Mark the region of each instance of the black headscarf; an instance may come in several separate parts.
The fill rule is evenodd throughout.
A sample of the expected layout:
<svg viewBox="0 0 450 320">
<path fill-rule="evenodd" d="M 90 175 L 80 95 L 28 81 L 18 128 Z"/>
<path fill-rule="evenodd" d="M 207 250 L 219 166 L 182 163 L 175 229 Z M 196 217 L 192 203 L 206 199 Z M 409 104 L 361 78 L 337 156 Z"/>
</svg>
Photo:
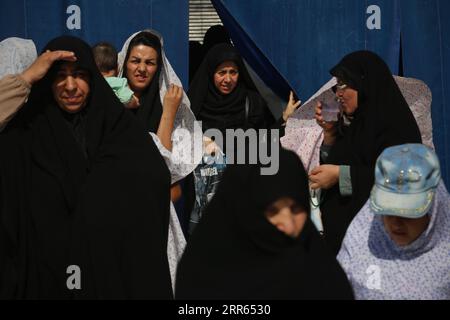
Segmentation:
<svg viewBox="0 0 450 320">
<path fill-rule="evenodd" d="M 191 83 L 200 65 L 203 60 L 203 48 L 202 44 L 198 41 L 189 41 L 189 84 Z"/>
<path fill-rule="evenodd" d="M 76 115 L 66 119 L 53 98 L 50 87 L 59 64 L 54 65 L 44 78 L 33 86 L 28 102 L 0 135 L 0 234 L 0 298 L 116 298 L 171 298 L 171 284 L 166 250 L 167 242 L 170 179 L 168 170 L 155 145 L 138 121 L 125 110 L 97 69 L 89 45 L 75 37 L 64 36 L 52 40 L 43 50 L 69 50 L 75 53 L 78 66 L 90 73 L 90 92 L 82 121 L 84 125 L 74 131 L 72 126 L 67 125 Z M 69 291 L 66 284 L 69 275 L 66 271 L 71 264 L 81 268 L 81 290 Z M 82 136 L 84 144 L 76 136 Z"/>
<path fill-rule="evenodd" d="M 216 128 L 223 132 L 227 129 L 247 129 L 252 128 L 256 129 L 269 128 L 274 121 L 274 119 L 264 100 L 258 92 L 246 68 L 238 51 L 230 44 L 223 43 L 215 46 L 207 53 L 205 58 L 199 68 L 189 88 L 188 95 L 191 102 L 191 107 L 197 119 L 202 121 L 204 131 L 211 128 Z M 227 95 L 221 94 L 214 85 L 214 74 L 217 67 L 225 61 L 232 61 L 237 65 L 239 72 L 239 78 L 238 83 L 234 91 Z M 246 122 L 245 109 L 245 105 L 247 96 L 249 99 L 249 114 Z"/>
<path fill-rule="evenodd" d="M 131 51 L 134 47 L 142 44 L 152 48 L 158 53 L 158 59 L 157 61 L 158 65 L 157 70 L 151 82 L 140 98 L 140 107 L 133 110 L 138 118 L 144 125 L 147 131 L 155 133 L 157 132 L 162 114 L 163 109 L 160 97 L 159 81 L 162 65 L 162 48 L 160 39 L 155 35 L 147 31 L 142 31 L 135 36 L 131 41 L 128 48 L 124 62 L 123 71 L 123 77 L 128 79 L 126 65 Z"/>
<path fill-rule="evenodd" d="M 299 237 L 295 239 L 287 236 L 270 223 L 264 215 L 265 210 L 274 202 L 285 197 L 290 198 L 303 207 L 309 216 L 310 211 L 308 182 L 306 173 L 298 157 L 290 152 L 281 150 L 279 172 L 273 176 L 260 176 L 261 165 L 233 166 L 228 168 L 216 194 L 208 206 L 202 219 L 192 236 L 178 267 L 176 293 L 176 299 L 348 299 L 352 298 L 351 288 L 344 273 L 332 255 L 328 253 L 312 224 L 308 219 Z"/>
<path fill-rule="evenodd" d="M 232 45 L 231 44 L 231 40 L 227 30 L 226 29 L 223 25 L 214 25 L 209 28 L 206 32 L 203 39 L 203 48 L 205 53 L 206 53 L 216 45 L 219 44 L 224 43 Z"/>
<path fill-rule="evenodd" d="M 374 171 L 376 160 L 385 148 L 408 143 L 421 143 L 421 136 L 417 124 L 388 67 L 382 59 L 372 52 L 360 51 L 345 56 L 340 63 L 331 70 L 331 74 L 358 91 L 358 107 L 349 126 L 340 131 L 341 133 L 331 151 L 326 163 L 338 165 L 347 165 L 351 167 L 351 180 L 353 193 L 351 197 L 341 197 L 338 185 L 325 192 L 321 208 L 325 231 L 325 237 L 332 250 L 337 254 L 346 231 L 353 218 L 363 206 L 369 197 L 374 181 Z"/>
</svg>

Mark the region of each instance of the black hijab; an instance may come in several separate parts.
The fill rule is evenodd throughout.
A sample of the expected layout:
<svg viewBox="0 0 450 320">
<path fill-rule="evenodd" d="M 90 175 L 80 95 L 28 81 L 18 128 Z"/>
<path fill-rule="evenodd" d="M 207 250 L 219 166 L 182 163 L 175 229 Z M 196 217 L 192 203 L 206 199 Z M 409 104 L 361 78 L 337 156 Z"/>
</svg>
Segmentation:
<svg viewBox="0 0 450 320">
<path fill-rule="evenodd" d="M 83 125 L 74 131 L 69 124 L 75 116 L 65 118 L 53 98 L 51 86 L 58 64 L 54 65 L 44 78 L 33 86 L 28 102 L 0 135 L 0 225 L 0 297 L 5 298 L 53 299 L 82 298 L 171 298 L 171 284 L 166 250 L 167 242 L 170 179 L 168 170 L 154 143 L 135 118 L 125 110 L 97 69 L 89 45 L 75 37 L 64 36 L 52 40 L 43 50 L 69 50 L 75 53 L 79 67 L 90 72 L 90 97 L 83 112 Z M 81 290 L 69 291 L 65 283 L 69 275 L 65 272 L 71 264 L 81 268 Z M 83 136 L 81 143 L 77 136 Z"/>
<path fill-rule="evenodd" d="M 189 84 L 191 83 L 200 65 L 203 60 L 203 48 L 202 44 L 198 41 L 189 41 Z"/>
<path fill-rule="evenodd" d="M 197 119 L 202 121 L 204 131 L 211 128 L 216 128 L 223 132 L 227 129 L 247 129 L 252 128 L 256 129 L 269 128 L 274 121 L 274 119 L 264 100 L 258 92 L 247 70 L 239 53 L 231 44 L 222 43 L 215 46 L 207 53 L 194 78 L 190 86 L 188 93 L 192 109 Z M 237 65 L 239 72 L 239 78 L 238 83 L 234 91 L 227 95 L 221 94 L 214 85 L 214 74 L 217 67 L 225 61 L 232 61 Z M 249 113 L 246 122 L 245 107 L 246 99 L 248 96 L 249 102 Z"/>
<path fill-rule="evenodd" d="M 126 65 L 131 51 L 135 46 L 142 45 L 148 46 L 154 49 L 158 55 L 158 59 L 157 61 L 158 65 L 157 70 L 151 82 L 140 98 L 140 107 L 132 110 L 143 124 L 148 132 L 156 133 L 158 129 L 163 109 L 160 97 L 159 81 L 162 65 L 162 48 L 160 39 L 155 35 L 147 31 L 143 31 L 134 36 L 128 47 L 123 68 L 123 77 L 128 79 Z"/>
<path fill-rule="evenodd" d="M 287 236 L 270 223 L 264 215 L 264 211 L 275 201 L 281 198 L 288 197 L 304 208 L 309 217 L 310 209 L 307 175 L 298 157 L 293 153 L 281 150 L 279 172 L 273 176 L 260 176 L 261 165 L 233 166 L 228 168 L 216 194 L 206 210 L 204 216 L 192 236 L 178 267 L 176 294 L 176 299 L 348 299 L 352 298 L 351 289 L 345 275 L 335 259 L 326 250 L 312 224 L 308 219 L 299 237 L 295 239 Z"/>
<path fill-rule="evenodd" d="M 376 160 L 385 148 L 408 143 L 421 143 L 421 135 L 413 115 L 398 87 L 388 67 L 382 59 L 372 52 L 360 51 L 345 56 L 340 63 L 331 70 L 332 75 L 339 78 L 352 88 L 358 91 L 358 107 L 349 126 L 343 129 L 331 151 L 326 163 L 338 165 L 348 165 L 351 169 L 351 180 L 353 193 L 351 197 L 341 197 L 338 185 L 326 191 L 321 208 L 325 231 L 325 237 L 332 250 L 337 254 L 346 231 L 353 218 L 363 206 L 369 197 L 374 181 L 374 171 Z"/>
<path fill-rule="evenodd" d="M 206 32 L 203 39 L 203 44 L 204 52 L 208 53 L 207 52 L 216 45 L 219 44 L 224 43 L 232 45 L 231 44 L 231 40 L 227 30 L 226 29 L 223 25 L 214 25 L 209 28 Z"/>
</svg>

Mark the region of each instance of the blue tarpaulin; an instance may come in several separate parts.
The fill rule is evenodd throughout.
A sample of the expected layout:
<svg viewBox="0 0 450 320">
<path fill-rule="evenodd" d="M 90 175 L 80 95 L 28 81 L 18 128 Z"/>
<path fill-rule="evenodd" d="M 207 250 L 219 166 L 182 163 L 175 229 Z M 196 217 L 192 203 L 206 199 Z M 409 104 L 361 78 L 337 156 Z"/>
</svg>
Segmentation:
<svg viewBox="0 0 450 320">
<path fill-rule="evenodd" d="M 365 49 L 375 51 L 388 63 L 394 75 L 403 69 L 404 75 L 424 80 L 430 87 L 433 94 L 432 112 L 434 129 L 434 141 L 441 161 L 444 178 L 449 186 L 450 180 L 450 76 L 448 72 L 450 63 L 450 21 L 447 17 L 450 10 L 450 1 L 445 0 L 238 0 L 212 0 L 212 1 L 234 41 L 246 59 L 271 89 L 285 99 L 291 87 L 303 101 L 329 79 L 329 70 L 346 54 L 356 50 Z M 136 31 L 146 28 L 156 29 L 164 36 L 167 54 L 184 84 L 187 84 L 188 66 L 188 0 L 60 0 L 24 0 L 20 1 L 2 0 L 0 4 L 0 40 L 12 36 L 34 39 L 39 51 L 53 37 L 63 34 L 73 34 L 81 37 L 91 44 L 101 41 L 110 41 L 120 49 L 127 36 Z M 402 59 L 400 59 L 400 47 L 402 43 Z M 398 65 L 403 60 L 403 66 Z"/>
<path fill-rule="evenodd" d="M 119 51 L 127 37 L 137 31 L 147 28 L 153 28 L 163 35 L 167 55 L 177 73 L 185 85 L 187 85 L 188 69 L 188 0 L 69 0 L 20 0 L 0 0 L 0 40 L 12 36 L 32 39 L 36 44 L 38 51 L 42 49 L 49 40 L 63 34 L 75 35 L 82 38 L 92 45 L 100 41 L 107 41 L 113 43 Z"/>
<path fill-rule="evenodd" d="M 330 78 L 329 71 L 344 55 L 357 50 L 370 50 L 376 52 L 387 62 L 393 74 L 398 74 L 402 69 L 405 76 L 421 79 L 429 85 L 433 94 L 432 114 L 434 130 L 434 141 L 441 162 L 443 177 L 450 187 L 450 74 L 450 20 L 447 15 L 450 10 L 450 1 L 446 0 L 255 0 L 212 0 L 212 1 L 235 43 L 247 61 L 253 61 L 253 65 L 269 64 L 271 69 L 279 71 L 280 75 L 274 75 L 263 68 L 254 68 L 269 87 L 274 81 L 280 89 L 291 86 L 303 101 L 308 98 Z M 400 55 L 402 43 L 402 60 Z"/>
<path fill-rule="evenodd" d="M 405 76 L 414 77 L 422 80 L 430 86 L 433 95 L 432 112 L 434 140 L 441 162 L 442 171 L 448 187 L 450 187 L 450 22 L 449 18 L 450 8 L 450 1 L 446 0 L 401 0 L 401 7 L 403 52 L 404 70 Z"/>
</svg>

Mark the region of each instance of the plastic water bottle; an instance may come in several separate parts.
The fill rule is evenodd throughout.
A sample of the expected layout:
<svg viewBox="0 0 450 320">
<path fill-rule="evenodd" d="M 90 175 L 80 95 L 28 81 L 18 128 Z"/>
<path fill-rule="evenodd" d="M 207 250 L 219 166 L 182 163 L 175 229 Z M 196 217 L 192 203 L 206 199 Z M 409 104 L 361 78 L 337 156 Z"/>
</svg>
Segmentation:
<svg viewBox="0 0 450 320">
<path fill-rule="evenodd" d="M 338 121 L 338 117 L 340 110 L 340 106 L 338 102 L 336 101 L 330 101 L 326 102 L 321 102 L 322 106 L 322 116 L 325 122 L 336 122 Z"/>
</svg>

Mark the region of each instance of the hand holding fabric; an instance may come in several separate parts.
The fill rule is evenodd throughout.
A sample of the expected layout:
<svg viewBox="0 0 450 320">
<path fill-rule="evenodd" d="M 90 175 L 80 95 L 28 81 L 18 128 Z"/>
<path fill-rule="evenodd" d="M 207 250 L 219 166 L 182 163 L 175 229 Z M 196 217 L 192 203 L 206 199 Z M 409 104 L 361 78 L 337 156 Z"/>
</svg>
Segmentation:
<svg viewBox="0 0 450 320">
<path fill-rule="evenodd" d="M 309 179 L 311 183 L 311 189 L 315 190 L 322 189 L 326 190 L 331 188 L 339 182 L 340 167 L 335 165 L 321 165 L 313 170 L 310 174 Z"/>
<path fill-rule="evenodd" d="M 181 103 L 181 102 L 183 95 L 183 88 L 173 84 L 171 84 L 165 95 L 163 104 L 164 108 L 163 109 L 163 113 L 174 118 L 176 114 Z"/>
<path fill-rule="evenodd" d="M 283 120 L 286 122 L 291 115 L 296 111 L 301 104 L 302 103 L 300 100 L 296 102 L 294 98 L 294 94 L 291 90 L 290 94 L 289 101 L 283 113 Z"/>
</svg>

